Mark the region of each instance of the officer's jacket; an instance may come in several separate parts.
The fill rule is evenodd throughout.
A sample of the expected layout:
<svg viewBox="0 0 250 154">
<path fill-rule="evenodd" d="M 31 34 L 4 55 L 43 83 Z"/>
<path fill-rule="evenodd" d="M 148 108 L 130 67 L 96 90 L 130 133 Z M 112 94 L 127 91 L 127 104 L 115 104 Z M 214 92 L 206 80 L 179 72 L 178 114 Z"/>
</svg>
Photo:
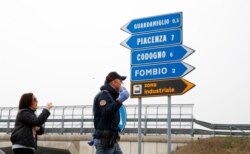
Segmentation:
<svg viewBox="0 0 250 154">
<path fill-rule="evenodd" d="M 119 95 L 119 93 L 112 88 L 109 84 L 106 84 L 100 88 L 101 91 L 95 96 L 94 101 L 93 107 L 94 119 L 94 128 L 97 130 L 109 130 L 117 132 L 121 130 L 120 129 L 118 126 L 120 121 L 119 108 L 120 108 L 122 104 L 116 101 Z"/>
</svg>

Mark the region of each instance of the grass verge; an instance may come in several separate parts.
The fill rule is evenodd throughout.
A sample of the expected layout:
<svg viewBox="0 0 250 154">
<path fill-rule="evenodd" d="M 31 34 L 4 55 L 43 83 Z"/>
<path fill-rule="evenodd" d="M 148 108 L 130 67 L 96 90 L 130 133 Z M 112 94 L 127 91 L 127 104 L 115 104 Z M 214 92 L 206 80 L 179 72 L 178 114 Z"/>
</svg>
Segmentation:
<svg viewBox="0 0 250 154">
<path fill-rule="evenodd" d="M 210 137 L 212 138 L 201 139 L 190 142 L 186 145 L 182 147 L 178 147 L 173 153 L 174 154 L 250 154 L 250 138 L 248 137 Z"/>
</svg>

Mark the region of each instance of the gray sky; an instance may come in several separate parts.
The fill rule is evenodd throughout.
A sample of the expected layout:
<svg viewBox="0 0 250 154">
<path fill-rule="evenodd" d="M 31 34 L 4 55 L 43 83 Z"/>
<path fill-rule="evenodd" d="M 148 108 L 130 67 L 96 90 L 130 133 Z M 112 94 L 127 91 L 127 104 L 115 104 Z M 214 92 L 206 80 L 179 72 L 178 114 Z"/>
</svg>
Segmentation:
<svg viewBox="0 0 250 154">
<path fill-rule="evenodd" d="M 25 1 L 0 1 L 0 93 L 0 107 L 17 106 L 20 96 L 26 92 L 32 92 L 38 97 L 40 106 L 51 100 L 56 106 L 63 105 L 81 105 L 92 104 L 94 97 L 108 72 L 115 70 L 130 79 L 130 51 L 119 44 L 130 35 L 120 30 L 123 25 L 133 19 L 183 11 L 183 44 L 195 50 L 193 54 L 183 61 L 197 68 L 183 78 L 197 85 L 184 95 L 172 97 L 172 103 L 194 104 L 194 118 L 214 123 L 250 123 L 250 99 L 249 94 L 250 80 L 250 48 L 249 44 L 250 28 L 250 0 L 208 0 L 204 1 L 196 0 L 176 0 L 172 1 L 160 0 L 155 1 L 133 0 L 119 1 L 115 0 L 105 1 L 89 1 L 75 0 L 71 1 L 59 0 L 47 0 L 39 1 L 27 0 Z M 167 103 L 167 97 L 159 97 L 143 99 L 143 103 Z M 130 99 L 124 104 L 137 103 L 137 99 Z M 130 80 L 125 80 L 125 86 L 129 88 Z"/>
</svg>

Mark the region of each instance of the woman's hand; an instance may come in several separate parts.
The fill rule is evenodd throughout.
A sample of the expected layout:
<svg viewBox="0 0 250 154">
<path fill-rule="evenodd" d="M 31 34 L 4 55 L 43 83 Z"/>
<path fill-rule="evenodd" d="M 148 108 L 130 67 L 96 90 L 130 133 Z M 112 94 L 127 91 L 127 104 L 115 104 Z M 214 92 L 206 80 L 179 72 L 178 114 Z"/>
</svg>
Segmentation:
<svg viewBox="0 0 250 154">
<path fill-rule="evenodd" d="M 47 104 L 46 107 L 47 109 L 51 109 L 53 106 L 53 104 L 51 102 Z"/>
</svg>

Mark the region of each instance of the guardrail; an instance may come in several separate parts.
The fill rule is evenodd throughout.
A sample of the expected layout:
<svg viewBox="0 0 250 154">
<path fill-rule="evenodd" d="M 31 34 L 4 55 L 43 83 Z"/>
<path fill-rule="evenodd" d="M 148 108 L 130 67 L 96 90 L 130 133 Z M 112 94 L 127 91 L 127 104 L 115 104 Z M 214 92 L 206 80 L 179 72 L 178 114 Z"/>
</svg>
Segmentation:
<svg viewBox="0 0 250 154">
<path fill-rule="evenodd" d="M 46 132 L 51 133 L 88 133 L 93 132 L 93 120 L 92 105 L 87 105 L 83 106 L 57 106 L 51 109 L 51 114 L 49 118 L 45 124 Z M 142 105 L 142 129 L 145 135 L 148 134 L 165 134 L 167 127 L 167 104 L 155 104 L 151 105 Z M 183 128 L 188 129 L 192 129 L 193 125 L 192 118 L 193 120 L 193 104 L 172 104 L 172 128 L 180 129 Z M 0 110 L 0 132 L 10 133 L 14 125 L 16 116 L 18 109 L 14 107 L 2 107 Z M 126 128 L 124 133 L 137 133 L 138 123 L 138 109 L 137 105 L 126 105 L 127 119 L 126 124 Z M 41 112 L 42 108 L 37 109 L 37 115 Z"/>
<path fill-rule="evenodd" d="M 193 104 L 173 104 L 171 109 L 172 113 L 171 126 L 171 130 L 172 134 L 202 135 L 250 135 L 250 124 L 214 124 L 194 119 L 193 116 Z M 45 124 L 47 134 L 48 133 L 80 133 L 80 134 L 93 132 L 93 122 L 92 105 L 87 105 L 85 106 L 57 106 L 51 109 L 51 115 Z M 155 104 L 151 105 L 142 105 L 142 132 L 144 135 L 153 134 L 167 134 L 167 104 Z M 10 133 L 14 126 L 16 116 L 18 109 L 13 107 L 2 107 L 0 110 L 0 132 Z M 138 109 L 137 105 L 127 105 L 126 107 L 127 115 L 126 128 L 123 133 L 138 133 Z M 194 125 L 198 125 L 203 127 L 206 129 L 198 129 L 194 128 Z M 37 109 L 37 115 L 41 112 L 42 108 Z"/>
</svg>

